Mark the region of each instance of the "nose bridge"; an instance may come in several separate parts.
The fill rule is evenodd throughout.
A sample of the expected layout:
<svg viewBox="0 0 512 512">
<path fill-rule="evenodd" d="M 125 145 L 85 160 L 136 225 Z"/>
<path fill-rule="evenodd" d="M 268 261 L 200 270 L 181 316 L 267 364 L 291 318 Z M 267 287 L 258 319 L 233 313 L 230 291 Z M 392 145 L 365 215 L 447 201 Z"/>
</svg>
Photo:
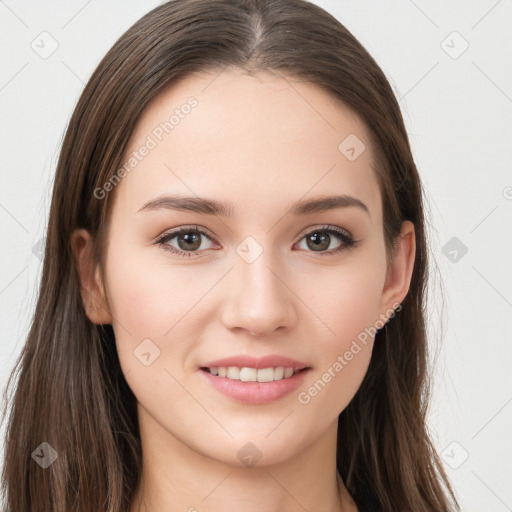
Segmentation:
<svg viewBox="0 0 512 512">
<path fill-rule="evenodd" d="M 285 285 L 286 279 L 280 273 L 281 266 L 271 258 L 271 250 L 266 250 L 257 242 L 249 237 L 237 247 L 233 270 L 228 285 L 230 289 L 224 314 L 224 322 L 228 328 L 243 328 L 258 334 L 269 333 L 280 327 L 289 326 L 293 320 L 293 304 L 291 299 L 293 295 Z"/>
</svg>

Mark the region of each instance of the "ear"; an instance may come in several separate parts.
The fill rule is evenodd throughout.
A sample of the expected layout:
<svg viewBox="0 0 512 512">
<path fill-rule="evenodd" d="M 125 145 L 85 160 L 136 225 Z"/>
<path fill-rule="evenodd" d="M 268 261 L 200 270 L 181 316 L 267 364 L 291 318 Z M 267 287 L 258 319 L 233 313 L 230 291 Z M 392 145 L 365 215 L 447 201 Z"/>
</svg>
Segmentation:
<svg viewBox="0 0 512 512">
<path fill-rule="evenodd" d="M 381 295 L 380 308 L 381 318 L 389 318 L 393 312 L 404 299 L 408 293 L 413 271 L 416 252 L 416 245 L 414 225 L 411 221 L 403 221 L 402 228 L 394 249 L 392 260 L 388 266 L 385 283 Z"/>
<path fill-rule="evenodd" d="M 99 264 L 95 264 L 92 257 L 93 253 L 93 241 L 88 231 L 84 229 L 78 229 L 73 232 L 71 236 L 71 246 L 78 272 L 80 277 L 82 302 L 88 318 L 95 324 L 111 324 L 112 320 L 110 309 L 107 302 L 100 271 Z"/>
</svg>

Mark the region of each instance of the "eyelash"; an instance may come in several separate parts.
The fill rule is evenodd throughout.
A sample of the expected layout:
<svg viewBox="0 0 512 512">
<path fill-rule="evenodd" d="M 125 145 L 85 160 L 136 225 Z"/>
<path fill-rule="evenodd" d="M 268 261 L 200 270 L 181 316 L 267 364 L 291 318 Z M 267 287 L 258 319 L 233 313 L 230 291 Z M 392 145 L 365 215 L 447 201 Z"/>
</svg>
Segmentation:
<svg viewBox="0 0 512 512">
<path fill-rule="evenodd" d="M 320 252 L 310 251 L 305 252 L 311 252 L 320 257 L 337 254 L 354 248 L 358 245 L 359 241 L 354 240 L 350 234 L 346 231 L 331 225 L 327 225 L 320 228 L 316 228 L 302 235 L 299 242 L 306 237 L 315 234 L 335 234 L 343 243 L 338 247 L 329 251 L 322 251 Z M 209 234 L 197 226 L 190 226 L 188 227 L 181 227 L 164 234 L 156 240 L 155 244 L 160 246 L 165 250 L 182 257 L 189 257 L 202 251 L 188 251 L 178 250 L 166 243 L 182 234 L 189 233 L 199 233 L 211 240 L 211 238 Z"/>
</svg>

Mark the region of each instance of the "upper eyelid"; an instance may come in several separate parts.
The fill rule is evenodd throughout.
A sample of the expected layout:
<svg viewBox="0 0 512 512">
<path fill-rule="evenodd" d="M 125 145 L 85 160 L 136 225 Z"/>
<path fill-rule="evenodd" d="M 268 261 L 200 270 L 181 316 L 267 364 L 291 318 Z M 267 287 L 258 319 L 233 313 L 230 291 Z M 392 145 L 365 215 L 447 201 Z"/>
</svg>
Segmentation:
<svg viewBox="0 0 512 512">
<path fill-rule="evenodd" d="M 210 231 L 200 226 L 195 225 L 191 226 L 186 225 L 180 226 L 167 230 L 160 234 L 156 236 L 154 240 L 157 241 L 169 236 L 173 237 L 178 235 L 182 232 L 201 232 L 201 234 L 204 234 L 212 239 L 216 239 L 215 238 L 214 234 L 210 234 Z"/>
</svg>

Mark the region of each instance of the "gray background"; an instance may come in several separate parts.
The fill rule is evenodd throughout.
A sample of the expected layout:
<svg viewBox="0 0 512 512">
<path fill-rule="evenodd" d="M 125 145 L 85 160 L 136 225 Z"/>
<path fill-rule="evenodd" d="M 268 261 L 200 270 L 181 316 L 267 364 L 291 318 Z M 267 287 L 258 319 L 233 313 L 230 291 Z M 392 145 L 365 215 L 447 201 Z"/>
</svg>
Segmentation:
<svg viewBox="0 0 512 512">
<path fill-rule="evenodd" d="M 437 354 L 429 426 L 465 512 L 512 510 L 512 371 L 511 316 L 512 294 L 510 263 L 512 236 L 510 226 L 512 203 L 511 145 L 512 141 L 512 1 L 353 1 L 329 0 L 315 2 L 331 12 L 360 40 L 384 70 L 400 102 L 416 161 L 426 189 L 428 225 L 432 256 L 429 328 L 431 351 Z M 0 0 L 0 153 L 1 157 L 0 220 L 1 239 L 0 310 L 1 339 L 0 364 L 0 389 L 5 387 L 7 375 L 23 344 L 33 312 L 41 269 L 40 252 L 47 219 L 53 174 L 66 124 L 85 82 L 108 49 L 129 26 L 160 2 L 145 1 L 45 1 Z"/>
</svg>

